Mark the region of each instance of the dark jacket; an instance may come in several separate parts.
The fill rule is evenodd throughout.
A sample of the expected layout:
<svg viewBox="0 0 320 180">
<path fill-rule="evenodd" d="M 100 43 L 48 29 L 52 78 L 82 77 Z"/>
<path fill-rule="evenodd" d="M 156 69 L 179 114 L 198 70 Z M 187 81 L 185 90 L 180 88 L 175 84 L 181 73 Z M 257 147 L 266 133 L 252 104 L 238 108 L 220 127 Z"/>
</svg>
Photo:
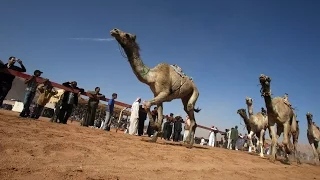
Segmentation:
<svg viewBox="0 0 320 180">
<path fill-rule="evenodd" d="M 15 76 L 10 74 L 8 74 L 4 72 L 0 72 L 0 81 L 1 83 L 12 84 L 12 83 L 15 78 Z M 21 68 L 17 66 L 13 65 L 11 65 L 8 69 L 7 65 L 9 64 L 6 64 L 1 68 L 13 70 L 20 72 L 26 72 L 26 69 L 23 64 L 21 64 Z"/>
<path fill-rule="evenodd" d="M 231 130 L 231 134 L 230 138 L 233 140 L 237 140 L 238 138 L 238 130 L 234 128 L 234 129 Z"/>
<path fill-rule="evenodd" d="M 139 110 L 139 121 L 145 121 L 147 118 L 147 113 L 144 108 L 140 107 Z"/>
<path fill-rule="evenodd" d="M 177 132 L 181 132 L 182 130 L 182 122 L 180 120 L 176 120 L 174 123 L 174 131 Z"/>
<path fill-rule="evenodd" d="M 68 101 L 69 95 L 72 93 L 74 96 L 74 102 L 73 104 L 77 106 L 78 104 L 78 95 L 75 93 L 67 91 L 65 91 L 63 95 L 62 102 L 63 103 L 67 103 Z M 62 85 L 70 88 L 79 90 L 82 94 L 84 91 L 84 89 L 76 87 L 72 88 L 74 87 L 71 87 L 70 82 L 66 82 L 62 84 Z"/>
</svg>

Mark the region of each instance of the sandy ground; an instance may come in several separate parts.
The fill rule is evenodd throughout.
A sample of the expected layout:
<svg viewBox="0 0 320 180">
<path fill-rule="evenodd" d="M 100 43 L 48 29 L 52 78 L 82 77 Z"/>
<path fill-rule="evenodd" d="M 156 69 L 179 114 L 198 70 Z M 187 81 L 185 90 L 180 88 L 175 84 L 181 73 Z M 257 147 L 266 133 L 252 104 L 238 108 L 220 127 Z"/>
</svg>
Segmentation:
<svg viewBox="0 0 320 180">
<path fill-rule="evenodd" d="M 142 179 L 233 179 L 241 180 L 256 179 L 262 180 L 267 179 L 291 179 L 308 180 L 320 178 L 320 167 L 306 164 L 298 166 L 295 163 L 291 165 L 285 165 L 278 161 L 274 164 L 255 155 L 244 152 L 227 150 L 219 148 L 209 148 L 196 146 L 192 149 L 188 149 L 178 144 L 167 142 L 160 140 L 156 143 L 145 142 L 150 138 L 125 135 L 121 132 L 106 132 L 96 129 L 81 127 L 76 123 L 62 125 L 48 122 L 45 118 L 37 121 L 28 119 L 18 118 L 18 114 L 13 112 L 0 110 L 0 179 L 30 179 L 34 180 L 53 179 L 85 179 L 89 180 L 98 179 L 123 179 L 127 180 Z"/>
</svg>

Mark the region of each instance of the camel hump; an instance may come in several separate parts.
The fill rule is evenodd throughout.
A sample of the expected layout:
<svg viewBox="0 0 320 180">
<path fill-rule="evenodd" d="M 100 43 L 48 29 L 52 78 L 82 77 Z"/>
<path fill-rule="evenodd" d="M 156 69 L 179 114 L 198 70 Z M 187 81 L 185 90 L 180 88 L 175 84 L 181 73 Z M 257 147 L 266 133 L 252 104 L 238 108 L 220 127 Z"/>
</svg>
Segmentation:
<svg viewBox="0 0 320 180">
<path fill-rule="evenodd" d="M 193 79 L 192 78 L 187 76 L 183 71 L 181 67 L 176 64 L 172 64 L 174 65 L 170 65 L 175 71 L 177 73 L 182 77 L 185 78 L 189 78 L 192 82 Z"/>
</svg>

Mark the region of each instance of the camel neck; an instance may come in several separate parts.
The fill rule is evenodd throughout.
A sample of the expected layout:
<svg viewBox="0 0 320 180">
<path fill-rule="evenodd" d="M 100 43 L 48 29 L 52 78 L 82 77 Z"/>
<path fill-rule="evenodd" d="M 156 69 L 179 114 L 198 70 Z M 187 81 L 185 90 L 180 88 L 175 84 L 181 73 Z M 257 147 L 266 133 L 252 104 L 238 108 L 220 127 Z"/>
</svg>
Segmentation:
<svg viewBox="0 0 320 180">
<path fill-rule="evenodd" d="M 253 114 L 253 105 L 247 105 L 249 117 L 251 117 Z"/>
<path fill-rule="evenodd" d="M 270 113 L 274 114 L 275 113 L 272 102 L 272 97 L 270 96 L 264 96 L 265 104 L 267 109 L 267 113 L 270 114 Z"/>
<path fill-rule="evenodd" d="M 251 129 L 249 123 L 249 119 L 247 115 L 245 114 L 240 114 L 240 115 L 243 119 L 248 131 L 249 134 Z"/>
<path fill-rule="evenodd" d="M 124 50 L 128 58 L 128 60 L 134 73 L 140 81 L 147 84 L 148 83 L 149 83 L 148 79 L 148 75 L 150 70 L 150 68 L 145 65 L 140 57 L 139 50 L 135 48 L 124 48 Z"/>
</svg>

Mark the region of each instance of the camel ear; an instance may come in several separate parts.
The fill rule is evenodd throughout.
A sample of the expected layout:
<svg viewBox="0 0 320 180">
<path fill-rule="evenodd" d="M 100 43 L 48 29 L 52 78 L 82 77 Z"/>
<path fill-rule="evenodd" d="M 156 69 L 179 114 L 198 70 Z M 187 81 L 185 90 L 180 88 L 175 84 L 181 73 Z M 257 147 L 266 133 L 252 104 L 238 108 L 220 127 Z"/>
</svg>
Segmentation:
<svg viewBox="0 0 320 180">
<path fill-rule="evenodd" d="M 136 35 L 133 35 L 132 38 L 134 40 L 136 40 Z"/>
</svg>

